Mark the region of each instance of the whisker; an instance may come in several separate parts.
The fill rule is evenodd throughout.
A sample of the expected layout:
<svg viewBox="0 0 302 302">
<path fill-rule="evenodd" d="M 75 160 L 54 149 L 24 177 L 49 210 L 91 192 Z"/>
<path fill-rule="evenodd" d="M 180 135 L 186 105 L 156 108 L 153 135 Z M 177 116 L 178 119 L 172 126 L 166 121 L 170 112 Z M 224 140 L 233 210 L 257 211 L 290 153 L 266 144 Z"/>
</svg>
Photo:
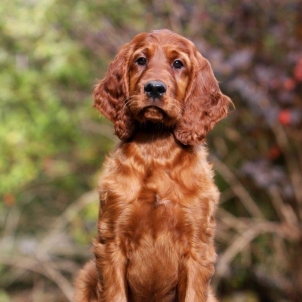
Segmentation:
<svg viewBox="0 0 302 302">
<path fill-rule="evenodd" d="M 132 95 L 127 98 L 124 99 L 124 106 L 128 106 L 133 104 L 134 102 L 133 98 L 136 97 L 140 96 L 136 94 L 137 95 Z"/>
<path fill-rule="evenodd" d="M 134 95 L 130 96 L 129 97 L 124 99 L 124 103 L 127 104 L 130 102 Z"/>
</svg>

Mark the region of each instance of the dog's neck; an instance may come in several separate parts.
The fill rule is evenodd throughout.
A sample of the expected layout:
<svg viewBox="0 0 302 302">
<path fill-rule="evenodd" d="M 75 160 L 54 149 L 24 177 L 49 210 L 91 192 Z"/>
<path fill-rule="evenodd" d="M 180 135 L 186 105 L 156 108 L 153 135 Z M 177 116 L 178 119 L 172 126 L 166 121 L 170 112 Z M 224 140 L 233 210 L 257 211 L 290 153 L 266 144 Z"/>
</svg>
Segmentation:
<svg viewBox="0 0 302 302">
<path fill-rule="evenodd" d="M 177 145 L 182 148 L 186 149 L 190 149 L 190 146 L 186 146 L 177 141 L 174 135 L 174 130 L 175 126 L 168 126 L 163 123 L 153 123 L 148 121 L 143 123 L 136 122 L 135 131 L 131 138 L 130 138 L 129 142 L 135 142 L 138 144 L 150 144 L 154 147 L 158 147 L 162 144 L 166 144 Z"/>
<path fill-rule="evenodd" d="M 182 160 L 184 156 L 195 157 L 197 148 L 190 146 L 185 146 L 179 143 L 175 138 L 172 129 L 160 128 L 160 125 L 154 125 L 155 127 L 141 127 L 133 136 L 129 141 L 121 143 L 121 149 L 125 156 L 128 158 L 135 156 L 135 161 L 140 157 L 145 167 L 156 168 L 158 165 L 170 163 L 171 167 L 172 167 Z"/>
</svg>

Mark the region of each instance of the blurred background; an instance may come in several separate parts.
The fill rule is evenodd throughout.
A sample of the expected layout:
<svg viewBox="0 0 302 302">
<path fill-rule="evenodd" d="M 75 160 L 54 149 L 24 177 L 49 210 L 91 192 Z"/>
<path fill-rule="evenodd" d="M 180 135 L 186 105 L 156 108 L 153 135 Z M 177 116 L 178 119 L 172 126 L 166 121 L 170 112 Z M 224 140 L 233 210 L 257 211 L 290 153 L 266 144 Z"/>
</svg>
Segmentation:
<svg viewBox="0 0 302 302">
<path fill-rule="evenodd" d="M 2 0 L 0 6 L 0 235 L 0 302 L 72 301 L 73 282 L 78 270 L 91 255 L 91 242 L 96 234 L 96 223 L 98 211 L 97 182 L 105 155 L 109 153 L 117 141 L 110 123 L 92 108 L 92 88 L 102 76 L 121 45 L 131 40 L 137 33 L 162 28 L 168 28 L 191 39 L 206 58 L 210 61 L 223 92 L 233 99 L 236 109 L 210 133 L 207 139 L 216 175 L 216 181 L 222 193 L 218 212 L 216 246 L 219 255 L 212 283 L 221 302 L 269 302 L 302 301 L 302 61 L 302 5 L 300 0 L 267 0 L 261 1 L 239 0 L 161 0 L 86 0 Z"/>
</svg>

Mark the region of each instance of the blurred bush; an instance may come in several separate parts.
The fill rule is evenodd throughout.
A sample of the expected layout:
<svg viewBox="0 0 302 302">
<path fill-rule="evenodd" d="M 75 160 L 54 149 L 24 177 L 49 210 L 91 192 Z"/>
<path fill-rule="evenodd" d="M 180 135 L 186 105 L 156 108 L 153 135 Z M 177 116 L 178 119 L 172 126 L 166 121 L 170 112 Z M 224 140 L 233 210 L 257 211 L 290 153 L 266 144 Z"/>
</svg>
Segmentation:
<svg viewBox="0 0 302 302">
<path fill-rule="evenodd" d="M 123 43 L 127 42 L 137 33 L 158 28 L 169 28 L 191 39 L 205 57 L 209 59 L 224 92 L 232 97 L 237 109 L 213 130 L 207 139 L 217 175 L 216 180 L 222 193 L 218 215 L 217 245 L 219 256 L 213 284 L 222 301 L 302 301 L 302 230 L 302 150 L 302 6 L 299 0 L 267 1 L 230 0 L 198 1 L 110 0 L 99 1 L 43 0 L 41 1 L 5 1 L 0 3 L 0 117 L 1 121 L 0 134 L 0 215 L 1 234 L 0 269 L 1 299 L 13 301 L 72 301 L 72 281 L 81 264 L 89 257 L 89 244 L 95 233 L 98 203 L 95 190 L 102 161 L 116 141 L 110 123 L 91 108 L 92 103 L 91 92 L 97 78 L 102 77 L 110 61 Z"/>
</svg>

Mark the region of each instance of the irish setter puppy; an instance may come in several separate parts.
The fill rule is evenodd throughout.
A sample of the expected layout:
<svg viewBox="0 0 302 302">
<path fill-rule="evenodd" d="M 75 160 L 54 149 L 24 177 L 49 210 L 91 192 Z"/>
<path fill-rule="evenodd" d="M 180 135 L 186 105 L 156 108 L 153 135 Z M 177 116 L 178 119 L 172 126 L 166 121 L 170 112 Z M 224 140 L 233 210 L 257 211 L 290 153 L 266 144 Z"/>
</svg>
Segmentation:
<svg viewBox="0 0 302 302">
<path fill-rule="evenodd" d="M 207 160 L 207 149 L 203 144 L 207 133 L 213 128 L 214 124 L 227 115 L 230 99 L 221 93 L 209 63 L 197 50 L 192 42 L 168 30 L 157 30 L 150 33 L 142 33 L 121 48 L 104 78 L 94 89 L 95 107 L 110 120 L 114 123 L 116 135 L 121 139 L 120 144 L 106 161 L 99 187 L 100 203 L 98 226 L 98 236 L 94 243 L 95 260 L 88 263 L 81 271 L 76 282 L 75 302 L 97 301 L 102 302 L 170 302 L 174 301 L 197 302 L 216 302 L 209 285 L 214 270 L 215 254 L 213 241 L 215 226 L 215 211 L 219 196 L 219 192 L 213 182 L 213 174 L 211 166 Z"/>
</svg>

